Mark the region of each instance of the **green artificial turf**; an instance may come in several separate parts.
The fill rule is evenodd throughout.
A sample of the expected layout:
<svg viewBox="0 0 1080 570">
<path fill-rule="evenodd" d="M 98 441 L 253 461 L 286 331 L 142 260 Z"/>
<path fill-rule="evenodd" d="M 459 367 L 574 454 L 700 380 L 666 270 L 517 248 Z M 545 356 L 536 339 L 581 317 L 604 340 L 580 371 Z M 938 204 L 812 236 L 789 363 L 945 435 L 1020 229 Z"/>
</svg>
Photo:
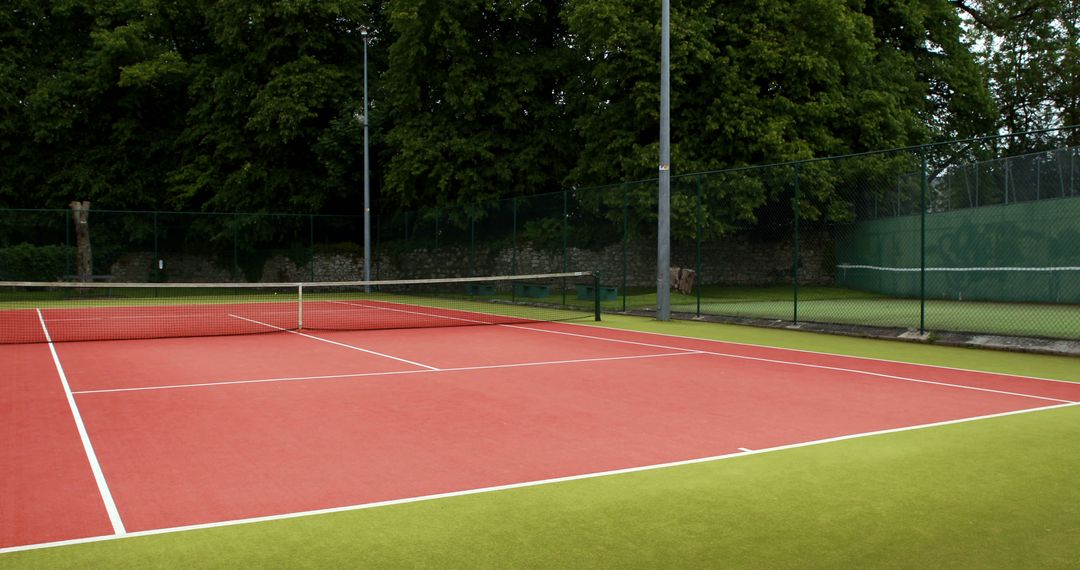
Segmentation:
<svg viewBox="0 0 1080 570">
<path fill-rule="evenodd" d="M 490 567 L 913 568 L 1075 568 L 1080 545 L 1080 454 L 1073 451 L 1080 438 L 1080 407 L 1069 407 L 896 433 L 650 471 L 326 515 L 110 541 L 0 555 L 0 568 L 100 567 L 121 568 L 179 567 L 190 568 L 271 567 L 486 568 Z M 662 322 L 612 315 L 603 326 L 931 363 L 1080 381 L 1080 360 L 941 347 L 692 322 Z"/>
<path fill-rule="evenodd" d="M 1080 339 L 1080 306 L 1063 304 L 1005 303 L 927 299 L 923 325 L 926 330 L 1057 338 Z M 895 298 L 868 292 L 825 286 L 807 286 L 799 288 L 798 321 L 898 328 L 920 328 L 921 307 L 918 299 Z M 704 286 L 701 291 L 700 314 L 771 320 L 792 321 L 796 317 L 792 286 Z M 655 290 L 632 288 L 626 292 L 625 309 L 650 309 L 656 306 Z M 672 310 L 676 312 L 699 314 L 698 296 L 673 293 L 671 298 Z M 605 310 L 623 310 L 623 297 L 601 303 Z"/>
<path fill-rule="evenodd" d="M 621 315 L 603 314 L 601 323 L 588 323 L 607 327 L 726 341 L 901 361 L 1046 378 L 1060 379 L 1080 382 L 1080 359 L 1075 357 L 1038 355 L 979 349 L 941 346 L 917 342 L 890 341 L 813 333 L 790 329 L 781 329 L 680 320 L 661 322 L 647 318 Z"/>
</svg>

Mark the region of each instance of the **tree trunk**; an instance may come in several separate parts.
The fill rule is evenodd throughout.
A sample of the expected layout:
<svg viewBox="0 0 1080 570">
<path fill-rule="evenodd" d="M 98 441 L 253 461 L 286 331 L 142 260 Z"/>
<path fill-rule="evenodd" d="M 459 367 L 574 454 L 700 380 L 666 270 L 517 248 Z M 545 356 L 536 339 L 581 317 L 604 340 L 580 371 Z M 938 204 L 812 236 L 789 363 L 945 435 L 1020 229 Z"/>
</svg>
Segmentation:
<svg viewBox="0 0 1080 570">
<path fill-rule="evenodd" d="M 73 212 L 73 220 L 75 225 L 76 245 L 76 274 L 81 281 L 90 281 L 92 273 L 92 255 L 88 224 L 88 218 L 90 207 L 90 201 L 74 201 L 69 204 Z"/>
<path fill-rule="evenodd" d="M 693 294 L 694 285 L 696 277 L 696 272 L 691 269 L 675 267 L 670 267 L 670 281 L 672 289 L 685 295 L 689 295 Z"/>
</svg>

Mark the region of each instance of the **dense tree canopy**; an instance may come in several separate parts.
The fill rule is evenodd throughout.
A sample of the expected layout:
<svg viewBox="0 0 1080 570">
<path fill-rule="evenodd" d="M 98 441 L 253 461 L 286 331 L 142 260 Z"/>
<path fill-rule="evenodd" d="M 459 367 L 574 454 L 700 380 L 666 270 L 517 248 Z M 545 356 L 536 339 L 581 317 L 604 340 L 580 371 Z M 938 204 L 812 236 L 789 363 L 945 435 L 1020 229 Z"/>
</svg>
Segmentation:
<svg viewBox="0 0 1080 570">
<path fill-rule="evenodd" d="M 10 205 L 59 206 L 76 197 L 114 208 L 316 211 L 334 206 L 355 190 L 358 181 L 359 129 L 353 116 L 360 94 L 360 25 L 376 21 L 377 4 L 348 0 L 275 2 L 188 0 L 47 1 L 19 0 L 5 12 L 4 39 L 0 64 L 0 84 L 5 85 L 4 116 L 0 126 L 0 199 Z"/>
<path fill-rule="evenodd" d="M 371 29 L 370 57 L 373 172 L 382 209 L 463 202 L 654 176 L 657 156 L 659 3 L 654 0 L 221 0 L 12 0 L 0 12 L 0 207 L 61 207 L 76 197 L 109 208 L 237 211 L 356 212 L 362 183 L 361 85 L 363 25 Z M 673 0 L 673 166 L 681 172 L 853 152 L 1012 129 L 1077 122 L 1077 40 L 1074 0 L 1046 0 L 1034 14 L 1018 13 L 1019 2 L 1004 0 L 795 0 L 788 2 Z M 1016 73 L 1045 62 L 1049 82 Z M 1062 57 L 1041 59 L 1055 49 Z"/>
<path fill-rule="evenodd" d="M 978 59 L 989 78 L 989 84 L 1001 109 L 1001 128 L 1012 133 L 1080 124 L 1080 0 L 954 0 L 955 4 L 966 20 Z M 1046 137 L 1028 137 L 1014 141 L 1026 150 L 1039 147 Z"/>
</svg>

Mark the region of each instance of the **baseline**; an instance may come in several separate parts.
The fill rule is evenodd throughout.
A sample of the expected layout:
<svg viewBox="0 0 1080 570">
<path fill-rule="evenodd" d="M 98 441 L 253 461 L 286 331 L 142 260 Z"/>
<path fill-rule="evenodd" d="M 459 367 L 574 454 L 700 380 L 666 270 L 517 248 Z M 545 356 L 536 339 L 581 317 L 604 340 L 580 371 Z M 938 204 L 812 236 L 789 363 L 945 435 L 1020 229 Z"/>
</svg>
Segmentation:
<svg viewBox="0 0 1080 570">
<path fill-rule="evenodd" d="M 122 535 L 108 535 L 1 548 L 0 554 L 117 540 L 276 521 L 385 507 L 525 488 L 663 469 L 725 460 L 870 437 L 979 421 L 1011 416 L 1080 406 L 1080 403 L 1069 403 L 986 415 L 847 435 L 753 450 L 742 448 L 738 452 L 684 460 L 583 474 L 441 493 L 337 507 L 172 527 L 132 532 Z"/>
</svg>

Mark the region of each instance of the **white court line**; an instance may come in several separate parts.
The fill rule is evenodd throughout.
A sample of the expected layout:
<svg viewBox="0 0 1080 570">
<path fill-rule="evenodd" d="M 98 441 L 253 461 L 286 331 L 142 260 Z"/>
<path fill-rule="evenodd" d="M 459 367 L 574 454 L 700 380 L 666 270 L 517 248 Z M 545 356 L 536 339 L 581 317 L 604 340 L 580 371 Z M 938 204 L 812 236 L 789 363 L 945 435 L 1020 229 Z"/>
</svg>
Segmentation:
<svg viewBox="0 0 1080 570">
<path fill-rule="evenodd" d="M 753 452 L 753 450 L 746 448 L 740 447 L 737 448 L 740 452 L 747 453 Z"/>
<path fill-rule="evenodd" d="M 70 322 L 101 321 L 126 320 L 151 319 L 180 319 L 203 318 L 210 316 L 221 315 L 222 312 L 212 311 L 202 313 L 172 314 L 113 316 L 85 317 L 51 317 L 47 319 L 49 323 Z"/>
<path fill-rule="evenodd" d="M 229 316 L 238 319 L 250 322 L 278 330 L 294 334 L 311 339 L 354 350 L 402 362 L 431 370 L 439 370 L 438 368 L 405 359 L 343 343 L 280 327 L 252 319 L 230 313 Z"/>
<path fill-rule="evenodd" d="M 83 446 L 85 454 L 89 463 L 102 500 L 115 534 L 124 535 L 126 531 L 110 489 L 107 483 L 90 439 L 80 412 L 77 406 L 69 383 L 46 325 L 41 310 L 37 308 L 37 313 L 57 372 L 60 380 Z"/>
<path fill-rule="evenodd" d="M 805 363 L 793 361 L 756 357 L 711 351 L 701 351 L 701 353 L 727 358 L 779 364 L 800 367 L 851 373 L 894 380 L 926 384 L 975 391 L 993 393 L 1063 403 L 1075 403 L 1074 401 L 1001 390 L 906 377 L 862 370 Z M 511 328 L 535 331 L 549 334 L 566 335 L 570 336 L 604 341 L 648 346 L 672 350 L 678 350 L 682 348 L 653 344 L 641 343 L 633 341 L 573 333 L 515 325 L 502 325 Z"/>
<path fill-rule="evenodd" d="M 410 314 L 433 317 L 478 324 L 499 324 L 486 321 L 470 319 L 417 311 L 370 305 L 360 303 L 341 301 L 329 301 L 333 303 L 365 308 Z M 434 309 L 441 309 L 438 307 L 424 307 L 417 305 L 405 305 Z M 453 310 L 451 309 L 442 309 L 445 310 Z"/>
<path fill-rule="evenodd" d="M 167 534 L 248 524 L 292 519 L 296 518 L 362 510 L 524 488 L 691 465 L 745 457 L 755 455 L 876 436 L 958 424 L 1003 417 L 1079 406 L 1079 402 L 974 417 L 859 433 L 753 450 L 650 465 L 641 466 L 487 487 L 346 506 L 273 515 L 133 532 L 122 536 L 110 535 L 1 548 L 0 554 L 62 546 L 108 541 L 126 538 Z"/>
<path fill-rule="evenodd" d="M 225 381 L 185 384 L 106 389 L 75 391 L 76 395 L 190 388 L 245 384 L 343 379 L 419 374 L 429 374 L 481 370 L 557 365 L 654 358 L 699 354 L 699 351 L 672 353 L 579 359 L 475 366 L 426 370 L 414 370 L 328 375 Z"/>
<path fill-rule="evenodd" d="M 991 389 L 887 374 L 863 370 L 821 365 L 785 360 L 757 357 L 712 351 L 700 351 L 704 354 L 737 359 L 755 361 L 865 375 L 887 379 L 940 386 L 967 390 L 1000 394 L 1063 403 L 1072 403 L 1072 400 L 1067 400 L 1008 391 Z M 581 334 L 510 324 L 502 324 L 503 327 L 598 340 L 623 344 L 628 344 L 670 350 L 691 350 L 680 347 Z M 421 312 L 417 314 L 440 317 L 442 315 Z M 387 308 L 386 310 L 406 312 L 416 312 Z M 696 339 L 708 342 L 721 342 L 704 339 Z M 355 305 L 371 308 L 381 308 L 365 305 Z M 470 320 L 451 317 L 445 317 L 457 320 Z"/>
<path fill-rule="evenodd" d="M 151 319 L 159 320 L 164 319 L 186 319 L 222 316 L 223 311 L 206 311 L 193 313 L 179 314 L 128 315 L 123 315 L 88 317 L 50 317 L 46 320 L 50 323 L 71 322 L 128 320 Z M 259 314 L 278 314 L 295 315 L 297 311 L 295 307 L 291 309 L 267 309 L 259 308 Z M 305 315 L 334 315 L 334 311 L 326 309 L 305 309 Z M 131 307 L 104 307 L 107 308 L 145 308 L 141 306 Z M 235 309 L 236 305 L 228 305 L 228 309 Z"/>
<path fill-rule="evenodd" d="M 732 341 L 710 339 L 672 334 L 604 327 L 582 323 L 568 322 L 560 322 L 559 325 L 566 325 L 589 328 L 595 330 L 610 330 L 627 332 L 632 334 L 647 335 L 689 340 L 714 344 L 725 344 L 758 348 L 777 351 L 785 351 L 834 357 L 853 360 L 862 360 L 886 363 L 964 372 L 980 374 L 1077 385 L 1071 381 L 1005 373 L 984 371 L 930 364 L 909 362 L 870 357 L 841 354 L 801 349 L 780 347 Z M 344 303 L 356 306 L 418 314 L 471 322 L 489 324 L 485 322 L 414 311 L 410 311 L 350 303 Z M 600 339 L 668 349 L 689 350 L 684 348 L 600 337 L 594 337 Z M 558 332 L 510 324 L 501 324 L 501 326 L 548 332 Z"/>
<path fill-rule="evenodd" d="M 1001 376 L 1031 380 L 1077 385 L 1079 382 L 1002 372 L 996 372 L 924 363 L 895 360 L 880 358 L 793 348 L 726 340 L 721 340 L 665 333 L 599 326 L 581 323 L 561 321 L 559 325 L 564 325 L 589 328 L 593 330 L 606 330 L 626 332 L 633 334 L 655 336 L 703 342 L 714 344 L 724 344 L 757 348 L 778 351 L 784 351 L 833 357 L 854 360 L 861 360 L 886 363 L 964 372 L 986 375 Z"/>
</svg>

